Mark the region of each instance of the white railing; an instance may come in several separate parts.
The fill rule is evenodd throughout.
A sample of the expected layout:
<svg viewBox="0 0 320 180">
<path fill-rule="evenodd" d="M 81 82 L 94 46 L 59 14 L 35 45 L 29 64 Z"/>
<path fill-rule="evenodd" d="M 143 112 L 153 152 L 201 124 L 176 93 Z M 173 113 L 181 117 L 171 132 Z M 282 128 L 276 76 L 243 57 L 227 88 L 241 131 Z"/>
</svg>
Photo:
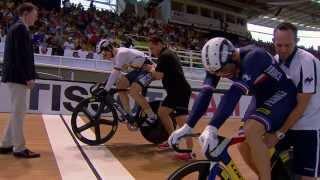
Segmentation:
<svg viewBox="0 0 320 180">
<path fill-rule="evenodd" d="M 111 61 L 105 60 L 94 59 L 78 58 L 63 56 L 55 56 L 51 55 L 35 54 L 35 64 L 39 66 L 43 66 L 57 68 L 62 68 L 66 69 L 79 70 L 99 72 L 103 72 L 107 73 L 112 70 L 112 65 Z M 180 58 L 182 63 L 184 66 L 183 68 L 185 72 L 188 79 L 195 80 L 202 80 L 205 74 L 203 69 L 198 67 L 202 67 L 201 63 L 201 56 L 199 52 L 175 51 Z M 150 56 L 149 50 L 145 47 L 139 47 L 135 47 L 142 51 L 146 54 Z M 0 57 L 3 57 L 4 47 L 4 43 L 0 43 Z"/>
<path fill-rule="evenodd" d="M 45 55 L 35 54 L 35 64 L 39 67 L 47 67 L 57 69 L 67 69 L 72 71 L 70 72 L 77 71 L 83 71 L 103 73 L 110 73 L 113 67 L 112 62 L 107 60 L 86 59 L 60 56 L 51 56 Z M 198 58 L 192 57 L 189 62 L 190 62 L 191 66 L 184 66 L 183 68 L 186 78 L 190 81 L 199 85 L 200 85 L 203 80 L 205 76 L 205 70 L 202 68 L 197 68 L 192 66 L 195 64 L 192 60 Z M 223 89 L 230 86 L 230 80 L 223 79 L 218 87 Z M 0 51 L 0 63 L 2 63 L 3 56 L 3 52 Z M 189 56 L 185 55 L 187 57 L 194 56 L 190 52 Z M 182 52 L 183 53 L 187 54 L 188 53 Z"/>
<path fill-rule="evenodd" d="M 201 55 L 200 52 L 196 51 L 187 50 L 183 51 L 176 51 L 174 50 L 181 59 L 183 66 L 194 67 L 198 67 L 196 68 L 202 67 L 201 59 Z M 79 61 L 84 60 L 88 61 L 88 60 L 92 61 L 95 59 L 89 59 L 83 58 L 86 56 L 81 56 L 82 58 L 68 56 L 64 56 L 61 58 L 71 59 L 69 60 L 78 59 Z M 51 55 L 40 54 L 36 55 L 40 57 L 43 59 L 56 59 L 61 57 L 57 56 L 50 57 Z M 148 48 L 140 46 L 136 46 L 135 48 L 141 51 L 150 56 L 150 53 Z M 0 43 L 0 54 L 1 58 L 3 56 L 4 48 L 4 43 Z M 72 50 L 65 50 L 65 52 L 69 52 L 66 54 L 72 54 Z M 88 54 L 84 52 L 86 51 L 82 51 L 83 54 Z M 51 61 L 50 64 L 52 63 Z"/>
<path fill-rule="evenodd" d="M 184 51 L 176 50 L 172 50 L 177 54 L 180 59 L 183 66 L 194 67 L 203 67 L 201 61 L 201 55 L 199 51 L 186 50 Z M 141 51 L 150 56 L 151 55 L 148 49 L 148 48 L 140 46 L 135 46 L 135 48 Z"/>
<path fill-rule="evenodd" d="M 45 55 L 35 54 L 35 64 L 39 66 L 42 66 L 63 69 L 69 69 L 73 70 L 90 71 L 95 72 L 108 73 L 112 71 L 113 66 L 111 61 L 105 60 L 88 59 L 78 58 L 59 56 L 51 56 Z M 190 66 L 192 67 L 183 67 L 185 73 L 188 79 L 195 80 L 202 80 L 204 77 L 204 69 L 202 68 L 197 68 Z M 0 56 L 1 58 L 0 62 L 2 62 L 3 52 L 0 52 Z"/>
</svg>

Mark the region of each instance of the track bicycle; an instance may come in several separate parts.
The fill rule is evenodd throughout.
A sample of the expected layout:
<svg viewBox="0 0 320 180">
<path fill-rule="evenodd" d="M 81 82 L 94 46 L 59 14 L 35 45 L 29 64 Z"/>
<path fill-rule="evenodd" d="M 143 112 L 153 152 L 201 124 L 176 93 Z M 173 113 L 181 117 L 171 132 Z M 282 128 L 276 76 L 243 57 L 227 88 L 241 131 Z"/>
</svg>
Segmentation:
<svg viewBox="0 0 320 180">
<path fill-rule="evenodd" d="M 169 136 L 158 117 L 152 124 L 146 121 L 147 116 L 143 114 L 140 106 L 135 105 L 134 110 L 135 111 L 134 115 L 129 114 L 124 110 L 119 101 L 115 99 L 115 93 L 122 91 L 128 91 L 128 89 L 112 89 L 103 97 L 98 97 L 98 92 L 104 88 L 104 83 L 93 85 L 90 89 L 91 96 L 81 101 L 75 108 L 72 114 L 71 123 L 72 130 L 76 137 L 82 142 L 89 145 L 98 145 L 108 142 L 114 135 L 118 128 L 118 122 L 128 123 L 127 124 L 129 130 L 139 130 L 144 138 L 151 143 L 158 144 L 167 140 Z M 153 111 L 157 113 L 161 103 L 161 101 L 153 101 L 149 103 Z M 94 133 L 94 137 L 90 137 L 86 131 L 92 129 Z M 147 88 L 143 90 L 142 94 L 146 96 L 147 92 Z M 173 123 L 175 124 L 174 114 L 172 114 Z"/>
<path fill-rule="evenodd" d="M 240 143 L 244 141 L 246 137 L 236 135 L 230 138 L 219 136 L 218 137 L 219 142 L 217 146 L 211 153 L 207 152 L 205 155 L 207 158 L 207 160 L 198 160 L 187 164 L 174 171 L 168 178 L 168 180 L 173 180 L 190 179 L 192 176 L 192 179 L 205 180 L 244 180 L 244 178 L 241 174 L 236 165 L 229 154 L 228 149 L 232 145 Z M 272 180 L 293 180 L 294 178 L 290 168 L 291 164 L 290 158 L 292 154 L 292 147 L 282 146 L 277 146 L 274 148 L 270 149 L 271 160 L 272 170 Z M 173 144 L 173 149 L 177 152 L 191 152 L 191 149 L 180 149 L 178 144 Z M 193 137 L 197 137 L 201 134 L 189 134 L 180 138 Z"/>
</svg>

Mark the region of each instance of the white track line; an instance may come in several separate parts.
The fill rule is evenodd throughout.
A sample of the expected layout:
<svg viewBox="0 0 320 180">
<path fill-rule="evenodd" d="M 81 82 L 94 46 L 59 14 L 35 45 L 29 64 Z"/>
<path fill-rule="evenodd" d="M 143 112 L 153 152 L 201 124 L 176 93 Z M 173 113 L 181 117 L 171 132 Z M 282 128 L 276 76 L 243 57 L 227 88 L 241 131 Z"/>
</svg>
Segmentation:
<svg viewBox="0 0 320 180">
<path fill-rule="evenodd" d="M 82 147 L 96 169 L 100 175 L 103 179 L 112 180 L 134 180 L 134 178 L 120 162 L 114 156 L 106 147 L 107 146 L 90 146 L 86 145 L 81 142 L 79 142 Z M 93 139 L 94 135 L 95 134 L 91 131 L 86 131 L 84 132 L 87 138 L 88 137 Z M 71 116 L 63 116 L 70 128 L 72 128 L 70 126 Z M 77 122 L 83 122 L 81 119 L 78 120 L 81 120 Z M 79 126 L 83 124 L 79 123 Z"/>
<path fill-rule="evenodd" d="M 96 178 L 90 169 L 88 165 L 82 156 L 73 140 L 62 121 L 60 117 L 56 115 L 42 115 L 49 139 L 55 158 L 59 168 L 62 179 L 69 180 L 75 180 L 73 179 L 82 180 L 95 180 Z"/>
</svg>

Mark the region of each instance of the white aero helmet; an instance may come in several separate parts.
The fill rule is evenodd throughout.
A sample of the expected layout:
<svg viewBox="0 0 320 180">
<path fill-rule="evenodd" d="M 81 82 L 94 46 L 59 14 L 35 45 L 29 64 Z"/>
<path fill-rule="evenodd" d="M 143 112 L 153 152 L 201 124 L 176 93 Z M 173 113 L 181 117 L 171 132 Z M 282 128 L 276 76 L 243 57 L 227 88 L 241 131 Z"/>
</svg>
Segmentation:
<svg viewBox="0 0 320 180">
<path fill-rule="evenodd" d="M 230 61 L 230 59 L 235 49 L 233 45 L 230 41 L 225 38 L 219 37 L 215 37 L 217 38 L 213 38 L 206 42 L 202 49 L 201 55 L 202 61 L 202 63 L 204 67 L 208 72 L 213 73 L 219 70 Z"/>
<path fill-rule="evenodd" d="M 99 54 L 103 51 L 105 50 L 110 51 L 113 49 L 113 41 L 109 39 L 103 39 L 101 40 L 100 40 L 96 47 L 96 53 Z"/>
</svg>

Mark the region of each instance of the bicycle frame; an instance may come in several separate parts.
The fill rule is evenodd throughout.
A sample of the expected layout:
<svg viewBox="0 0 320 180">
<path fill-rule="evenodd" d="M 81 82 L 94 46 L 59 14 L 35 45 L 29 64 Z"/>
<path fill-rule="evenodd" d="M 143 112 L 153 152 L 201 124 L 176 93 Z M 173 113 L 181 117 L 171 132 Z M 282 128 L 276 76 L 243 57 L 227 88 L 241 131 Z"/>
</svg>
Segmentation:
<svg viewBox="0 0 320 180">
<path fill-rule="evenodd" d="M 218 136 L 218 144 L 214 150 L 205 152 L 205 156 L 207 157 L 207 160 L 198 160 L 187 164 L 174 171 L 169 177 L 168 180 L 181 180 L 181 178 L 185 177 L 194 172 L 199 172 L 199 178 L 207 178 L 213 180 L 217 177 L 227 180 L 244 180 L 244 179 L 235 163 L 232 159 L 228 152 L 229 146 L 243 142 L 245 139 L 244 134 L 240 132 L 241 133 L 237 133 L 230 138 L 222 137 L 224 136 Z M 276 180 L 292 180 L 294 177 L 290 169 L 290 155 L 292 151 L 292 146 L 285 143 L 279 143 L 274 147 L 269 150 L 269 154 L 271 158 L 271 176 Z M 191 153 L 192 149 L 179 149 L 179 143 L 183 138 L 192 137 L 198 137 L 201 133 L 194 133 L 192 134 L 187 134 L 179 138 L 176 143 L 172 145 L 173 150 L 179 153 Z"/>
<path fill-rule="evenodd" d="M 141 112 L 141 107 L 136 104 L 134 108 L 135 112 L 135 115 L 131 115 L 131 113 L 126 112 L 119 101 L 114 96 L 117 92 L 122 91 L 126 91 L 129 89 L 112 89 L 108 92 L 103 92 L 105 87 L 101 84 L 97 84 L 89 88 L 92 96 L 84 99 L 76 106 L 72 114 L 71 122 L 72 130 L 78 139 L 84 143 L 90 145 L 98 145 L 106 142 L 110 140 L 114 135 L 117 129 L 119 122 L 124 122 L 126 119 L 127 128 L 131 131 L 140 131 L 143 137 L 148 141 L 155 144 L 159 144 L 168 139 L 167 135 L 163 127 L 160 123 L 159 119 L 153 124 L 145 123 L 146 118 Z M 78 115 L 85 115 L 90 120 L 83 125 L 79 126 L 78 119 Z M 149 103 L 153 111 L 157 112 L 161 102 L 159 101 L 153 101 Z M 95 136 L 93 139 L 91 137 L 87 138 L 86 133 L 81 133 L 89 129 L 90 128 L 94 128 Z M 100 125 L 108 128 L 103 128 L 104 130 L 101 135 L 101 130 Z M 146 90 L 142 92 L 145 95 Z M 107 113 L 111 113 L 111 115 Z"/>
<path fill-rule="evenodd" d="M 244 178 L 241 174 L 239 170 L 234 162 L 228 152 L 228 147 L 234 144 L 236 144 L 244 141 L 245 137 L 234 137 L 230 139 L 219 136 L 220 137 L 218 138 L 222 140 L 212 153 L 210 153 L 210 159 L 211 163 L 210 168 L 209 179 L 215 179 L 216 176 L 219 175 L 226 179 L 239 180 L 244 180 Z M 218 168 L 223 165 L 223 168 Z M 222 165 L 219 163 L 221 161 Z"/>
<path fill-rule="evenodd" d="M 137 112 L 135 116 L 133 116 L 124 110 L 120 104 L 121 103 L 119 103 L 114 99 L 112 95 L 108 95 L 106 98 L 105 103 L 108 103 L 113 106 L 116 110 L 117 111 L 121 114 L 121 117 L 127 119 L 130 124 L 134 124 L 132 123 L 136 122 L 141 110 L 141 107 L 136 104 L 134 105 L 137 106 Z M 123 121 L 123 119 L 119 120 L 118 118 L 119 121 Z"/>
<path fill-rule="evenodd" d="M 221 143 L 216 147 L 214 151 L 209 154 L 205 154 L 211 162 L 209 175 L 209 179 L 215 179 L 216 176 L 219 175 L 225 179 L 240 180 L 244 180 L 244 178 L 241 174 L 238 168 L 232 159 L 228 152 L 228 150 L 229 146 L 243 142 L 245 139 L 245 137 L 240 136 L 235 136 L 230 139 L 225 137 L 219 136 L 219 139 L 221 139 Z M 269 149 L 269 153 L 271 158 L 279 159 L 280 161 L 284 162 L 288 160 L 289 158 L 289 154 L 273 147 L 274 148 Z M 223 168 L 218 168 L 223 165 Z M 275 163 L 271 165 L 273 167 Z M 221 161 L 222 165 L 219 163 Z"/>
</svg>

